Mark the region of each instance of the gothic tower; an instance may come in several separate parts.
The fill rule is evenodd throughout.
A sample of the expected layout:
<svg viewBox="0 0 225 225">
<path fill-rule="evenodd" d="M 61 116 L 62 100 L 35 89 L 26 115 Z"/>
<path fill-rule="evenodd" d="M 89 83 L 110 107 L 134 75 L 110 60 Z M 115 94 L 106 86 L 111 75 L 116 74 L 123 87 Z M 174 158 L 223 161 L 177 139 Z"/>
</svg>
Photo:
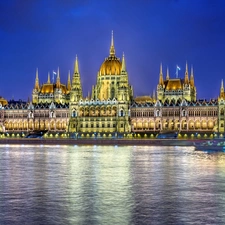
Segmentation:
<svg viewBox="0 0 225 225">
<path fill-rule="evenodd" d="M 160 65 L 159 81 L 159 82 L 157 86 L 157 99 L 162 101 L 164 98 L 164 88 L 165 84 L 164 86 L 163 76 L 162 67 L 162 62 Z"/>
<path fill-rule="evenodd" d="M 225 132 L 225 121 L 224 123 L 225 119 L 225 97 L 223 80 L 222 78 L 221 83 L 220 94 L 218 98 L 218 132 Z"/>
<path fill-rule="evenodd" d="M 70 95 L 70 112 L 69 131 L 72 132 L 76 132 L 77 130 L 78 123 L 79 109 L 79 101 L 82 100 L 83 96 L 81 82 L 79 68 L 78 62 L 78 58 L 77 55 L 75 60 L 74 67 L 74 71 L 73 75 L 71 88 Z M 68 85 L 67 83 L 68 89 L 70 86 L 70 81 L 69 74 L 68 79 Z"/>
<path fill-rule="evenodd" d="M 188 71 L 188 65 L 186 61 L 186 65 L 185 76 L 183 86 L 183 98 L 189 101 L 191 101 L 191 97 L 190 99 L 191 93 L 189 80 Z"/>
<path fill-rule="evenodd" d="M 114 99 L 118 102 L 117 113 L 118 117 L 117 126 L 117 131 L 122 132 L 130 132 L 129 118 L 128 120 L 129 114 L 129 107 L 130 103 L 133 98 L 133 90 L 128 81 L 128 74 L 126 69 L 125 56 L 123 53 L 122 61 L 116 56 L 115 52 L 113 32 L 112 32 L 110 49 L 109 52 L 109 56 L 104 60 L 97 75 L 97 83 L 92 89 L 92 99 L 102 101 L 112 100 Z"/>
<path fill-rule="evenodd" d="M 32 94 L 33 103 L 38 103 L 38 95 L 40 90 L 39 81 L 38 73 L 38 69 L 37 67 L 36 72 L 35 84 Z"/>
</svg>

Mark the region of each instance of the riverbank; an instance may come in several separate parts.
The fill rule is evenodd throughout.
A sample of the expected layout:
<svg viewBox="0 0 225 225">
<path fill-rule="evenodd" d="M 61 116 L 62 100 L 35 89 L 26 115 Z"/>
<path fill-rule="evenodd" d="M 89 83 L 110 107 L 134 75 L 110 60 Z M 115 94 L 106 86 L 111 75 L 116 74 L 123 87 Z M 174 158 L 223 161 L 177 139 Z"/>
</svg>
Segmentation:
<svg viewBox="0 0 225 225">
<path fill-rule="evenodd" d="M 5 144 L 14 145 L 67 145 L 119 145 L 123 146 L 130 145 L 139 145 L 158 146 L 193 146 L 194 141 L 195 142 L 201 142 L 207 140 L 205 139 L 51 139 L 27 138 L 14 138 L 16 139 L 10 138 L 8 139 L 7 138 L 1 139 L 0 140 L 0 145 L 7 145 Z"/>
</svg>

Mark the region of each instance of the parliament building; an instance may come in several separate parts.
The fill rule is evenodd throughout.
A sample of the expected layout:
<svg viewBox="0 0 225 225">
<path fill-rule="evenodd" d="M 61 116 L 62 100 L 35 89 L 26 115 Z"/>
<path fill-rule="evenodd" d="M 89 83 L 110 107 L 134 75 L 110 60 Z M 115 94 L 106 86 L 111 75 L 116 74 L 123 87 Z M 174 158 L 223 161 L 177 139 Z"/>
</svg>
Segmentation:
<svg viewBox="0 0 225 225">
<path fill-rule="evenodd" d="M 112 34 L 109 55 L 103 62 L 97 74 L 96 84 L 92 86 L 91 96 L 83 96 L 81 77 L 79 67 L 78 58 L 76 57 L 72 76 L 68 73 L 68 80 L 67 84 L 62 84 L 60 80 L 60 72 L 58 68 L 56 82 L 50 81 L 50 73 L 46 79 L 48 81 L 40 86 L 38 70 L 36 70 L 36 74 L 32 96 L 32 101 L 25 102 L 21 101 L 8 101 L 1 97 L 0 100 L 0 130 L 3 135 L 8 136 L 23 136 L 30 131 L 47 130 L 50 137 L 127 137 L 155 137 L 159 132 L 166 131 L 174 131 L 178 132 L 182 135 L 204 135 L 208 136 L 225 132 L 225 95 L 223 81 L 221 83 L 220 91 L 217 99 L 209 100 L 197 100 L 197 89 L 195 85 L 193 68 L 189 71 L 187 61 L 184 78 L 170 78 L 168 67 L 166 72 L 166 76 L 163 75 L 162 63 L 159 69 L 159 81 L 156 89 L 156 93 L 151 96 L 142 96 L 134 97 L 133 92 L 133 88 L 129 82 L 124 53 L 122 56 L 122 60 L 116 56 L 113 34 Z"/>
</svg>

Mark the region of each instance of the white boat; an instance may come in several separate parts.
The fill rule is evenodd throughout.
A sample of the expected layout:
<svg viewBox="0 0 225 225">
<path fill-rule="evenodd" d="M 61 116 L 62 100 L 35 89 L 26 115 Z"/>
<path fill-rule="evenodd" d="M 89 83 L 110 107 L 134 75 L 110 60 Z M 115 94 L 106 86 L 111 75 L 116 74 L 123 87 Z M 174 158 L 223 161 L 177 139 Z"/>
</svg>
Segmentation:
<svg viewBox="0 0 225 225">
<path fill-rule="evenodd" d="M 213 140 L 209 140 L 202 142 L 194 142 L 195 150 L 204 151 L 216 151 L 225 152 L 225 139 L 217 139 L 219 140 L 214 139 Z"/>
</svg>

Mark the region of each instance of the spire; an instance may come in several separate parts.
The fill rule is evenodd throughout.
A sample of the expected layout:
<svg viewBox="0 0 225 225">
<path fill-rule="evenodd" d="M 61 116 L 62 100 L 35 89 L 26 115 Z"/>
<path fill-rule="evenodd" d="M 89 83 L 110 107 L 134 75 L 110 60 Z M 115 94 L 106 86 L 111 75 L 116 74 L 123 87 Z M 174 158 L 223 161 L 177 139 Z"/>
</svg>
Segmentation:
<svg viewBox="0 0 225 225">
<path fill-rule="evenodd" d="M 185 78 L 184 82 L 185 84 L 189 84 L 188 71 L 188 65 L 186 60 L 186 65 Z"/>
<path fill-rule="evenodd" d="M 169 70 L 167 66 L 167 71 L 166 80 L 169 80 Z"/>
<path fill-rule="evenodd" d="M 113 31 L 112 30 L 111 42 L 110 51 L 110 55 L 113 56 L 115 55 L 114 40 L 113 35 Z"/>
<path fill-rule="evenodd" d="M 74 73 L 75 73 L 79 74 L 79 70 L 78 59 L 77 54 L 76 56 L 75 62 Z"/>
<path fill-rule="evenodd" d="M 82 98 L 82 89 L 80 75 L 79 71 L 78 58 L 76 54 L 76 57 L 74 65 L 74 71 L 72 79 L 72 84 L 73 85 L 69 85 L 69 81 L 70 79 L 68 74 L 68 89 L 69 87 L 70 86 L 71 86 L 71 92 L 70 90 L 71 97 L 71 101 L 75 101 L 76 98 L 76 101 Z"/>
<path fill-rule="evenodd" d="M 39 84 L 38 70 L 38 67 L 36 70 L 36 74 L 35 85 L 35 89 L 38 90 L 40 89 Z"/>
<path fill-rule="evenodd" d="M 67 88 L 70 92 L 71 89 L 71 85 L 70 74 L 70 70 L 68 73 L 68 77 Z"/>
<path fill-rule="evenodd" d="M 191 66 L 191 71 L 190 80 L 190 84 L 193 88 L 194 86 L 194 79 L 193 66 Z"/>
<path fill-rule="evenodd" d="M 162 63 L 160 64 L 160 68 L 159 81 L 159 85 L 162 85 L 163 87 L 163 82 L 164 84 L 163 79 L 162 67 Z"/>
<path fill-rule="evenodd" d="M 57 88 L 59 89 L 60 87 L 60 79 L 59 68 L 58 66 L 57 74 L 56 87 Z"/>
<path fill-rule="evenodd" d="M 47 83 L 50 84 L 51 83 L 50 80 L 50 73 L 48 71 L 48 78 Z"/>
<path fill-rule="evenodd" d="M 126 71 L 125 57 L 125 56 L 123 52 L 122 63 L 122 71 Z"/>
<path fill-rule="evenodd" d="M 220 95 L 220 97 L 223 97 L 224 95 L 224 89 L 223 78 L 221 81 Z"/>
</svg>

